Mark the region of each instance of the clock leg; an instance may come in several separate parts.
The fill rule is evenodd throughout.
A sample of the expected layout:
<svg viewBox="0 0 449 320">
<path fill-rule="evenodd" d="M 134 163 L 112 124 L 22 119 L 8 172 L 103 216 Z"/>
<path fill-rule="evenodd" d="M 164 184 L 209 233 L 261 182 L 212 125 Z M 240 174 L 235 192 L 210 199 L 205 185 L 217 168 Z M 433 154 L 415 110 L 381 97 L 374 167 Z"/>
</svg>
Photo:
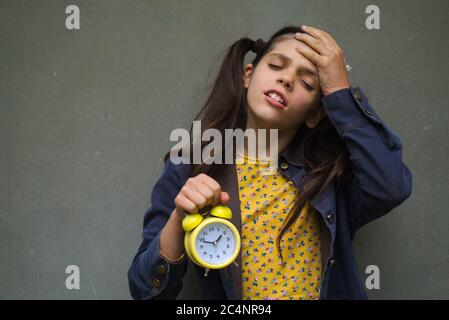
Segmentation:
<svg viewBox="0 0 449 320">
<path fill-rule="evenodd" d="M 204 275 L 206 278 L 210 269 L 209 268 L 205 268 L 205 272 Z"/>
</svg>

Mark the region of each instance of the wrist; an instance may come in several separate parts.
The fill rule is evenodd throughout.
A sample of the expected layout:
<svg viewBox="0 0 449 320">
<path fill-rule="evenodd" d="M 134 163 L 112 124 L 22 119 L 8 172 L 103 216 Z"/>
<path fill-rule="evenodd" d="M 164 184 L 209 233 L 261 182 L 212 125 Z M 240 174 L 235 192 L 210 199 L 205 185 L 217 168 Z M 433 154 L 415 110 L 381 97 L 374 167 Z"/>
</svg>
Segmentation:
<svg viewBox="0 0 449 320">
<path fill-rule="evenodd" d="M 175 217 L 177 220 L 181 220 L 182 221 L 185 216 L 185 211 L 179 208 L 175 208 L 173 211 L 173 213 Z"/>
<path fill-rule="evenodd" d="M 182 222 L 184 218 L 184 211 L 174 209 L 171 216 L 169 220 L 171 227 L 171 228 L 176 230 L 176 233 L 184 235 L 186 233 L 185 232 L 182 226 Z"/>
<path fill-rule="evenodd" d="M 331 95 L 331 94 L 341 90 L 348 89 L 350 88 L 350 85 L 345 85 L 341 86 L 335 87 L 325 90 L 323 90 L 323 96 L 326 96 Z"/>
</svg>

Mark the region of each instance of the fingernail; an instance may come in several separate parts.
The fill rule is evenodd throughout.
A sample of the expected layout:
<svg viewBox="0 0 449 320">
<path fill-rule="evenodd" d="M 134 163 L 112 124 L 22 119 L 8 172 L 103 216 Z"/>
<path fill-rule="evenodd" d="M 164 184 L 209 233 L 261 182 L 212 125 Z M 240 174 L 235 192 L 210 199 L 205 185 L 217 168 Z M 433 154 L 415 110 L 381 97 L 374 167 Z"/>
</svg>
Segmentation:
<svg viewBox="0 0 449 320">
<path fill-rule="evenodd" d="M 299 32 L 294 34 L 296 35 L 294 36 L 300 36 L 302 34 Z"/>
<path fill-rule="evenodd" d="M 308 28 L 308 26 L 304 25 L 303 26 L 302 24 L 301 29 Z"/>
</svg>

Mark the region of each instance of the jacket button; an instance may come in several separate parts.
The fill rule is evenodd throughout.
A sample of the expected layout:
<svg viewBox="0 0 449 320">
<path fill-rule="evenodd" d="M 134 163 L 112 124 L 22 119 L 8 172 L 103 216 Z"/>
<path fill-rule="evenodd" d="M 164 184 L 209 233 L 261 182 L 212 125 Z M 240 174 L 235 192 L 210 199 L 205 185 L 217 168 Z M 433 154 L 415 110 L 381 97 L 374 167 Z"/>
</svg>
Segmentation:
<svg viewBox="0 0 449 320">
<path fill-rule="evenodd" d="M 286 162 L 281 162 L 280 167 L 284 170 L 288 168 L 288 163 Z"/>
<path fill-rule="evenodd" d="M 368 109 L 367 110 L 366 108 L 365 113 L 371 116 L 373 116 L 372 112 Z"/>
<path fill-rule="evenodd" d="M 336 260 L 335 259 L 331 259 L 329 262 L 329 266 L 331 267 L 335 264 Z"/>
<path fill-rule="evenodd" d="M 159 288 L 160 286 L 160 280 L 156 278 L 154 279 L 153 279 L 152 283 L 154 287 Z"/>
<path fill-rule="evenodd" d="M 158 265 L 157 268 L 157 273 L 161 275 L 164 275 L 165 274 L 167 270 L 166 266 L 162 265 Z"/>
<path fill-rule="evenodd" d="M 362 97 L 360 91 L 356 90 L 358 91 L 355 91 L 353 95 L 356 100 L 361 101 L 362 99 Z"/>
<path fill-rule="evenodd" d="M 331 212 L 329 212 L 329 213 L 326 218 L 327 218 L 327 221 L 331 224 L 333 223 L 334 217 L 333 213 Z"/>
</svg>

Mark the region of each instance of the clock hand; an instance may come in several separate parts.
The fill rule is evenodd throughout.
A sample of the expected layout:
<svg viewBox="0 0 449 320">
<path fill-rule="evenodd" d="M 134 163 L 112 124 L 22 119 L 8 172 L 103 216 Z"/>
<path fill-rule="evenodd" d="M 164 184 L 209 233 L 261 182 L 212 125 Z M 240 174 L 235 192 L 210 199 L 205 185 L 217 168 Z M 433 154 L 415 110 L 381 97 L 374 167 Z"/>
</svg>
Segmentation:
<svg viewBox="0 0 449 320">
<path fill-rule="evenodd" d="M 220 239 L 221 239 L 222 235 L 220 235 L 218 239 L 214 241 L 214 244 L 217 244 Z"/>
</svg>

